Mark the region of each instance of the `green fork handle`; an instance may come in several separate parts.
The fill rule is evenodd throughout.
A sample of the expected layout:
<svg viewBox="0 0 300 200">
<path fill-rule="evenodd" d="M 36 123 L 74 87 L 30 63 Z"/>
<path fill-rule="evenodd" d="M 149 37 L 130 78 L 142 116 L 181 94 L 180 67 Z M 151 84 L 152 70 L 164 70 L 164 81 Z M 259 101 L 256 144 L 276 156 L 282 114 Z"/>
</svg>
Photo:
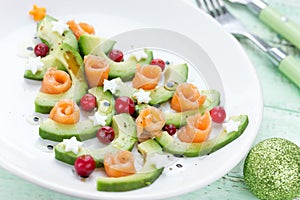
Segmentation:
<svg viewBox="0 0 300 200">
<path fill-rule="evenodd" d="M 299 49 L 300 49 L 300 26 L 295 23 L 287 18 L 287 17 L 281 14 L 271 7 L 272 6 L 267 5 L 265 8 L 260 11 L 259 15 L 259 19 L 278 33 L 283 37 L 293 44 Z"/>
<path fill-rule="evenodd" d="M 288 55 L 279 63 L 279 70 L 286 76 L 296 85 L 300 88 L 300 62 L 293 57 L 294 56 Z"/>
</svg>

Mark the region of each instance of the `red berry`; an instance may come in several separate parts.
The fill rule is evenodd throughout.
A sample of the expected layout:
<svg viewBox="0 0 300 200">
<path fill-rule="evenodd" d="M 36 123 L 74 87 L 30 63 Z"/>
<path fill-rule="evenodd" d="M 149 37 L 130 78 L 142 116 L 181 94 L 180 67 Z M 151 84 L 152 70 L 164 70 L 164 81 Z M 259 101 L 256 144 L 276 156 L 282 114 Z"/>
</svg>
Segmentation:
<svg viewBox="0 0 300 200">
<path fill-rule="evenodd" d="M 223 123 L 223 121 L 224 121 L 226 117 L 226 113 L 223 107 L 217 106 L 215 107 L 211 110 L 210 109 L 210 113 L 212 120 L 213 121 L 217 123 Z"/>
<path fill-rule="evenodd" d="M 75 160 L 74 166 L 77 174 L 82 177 L 85 178 L 89 177 L 91 173 L 95 170 L 96 166 L 96 163 L 92 156 L 88 155 L 83 155 L 79 157 Z"/>
<path fill-rule="evenodd" d="M 161 59 L 153 59 L 150 64 L 153 65 L 158 65 L 162 70 L 162 72 L 165 68 L 165 62 Z"/>
<path fill-rule="evenodd" d="M 44 57 L 48 54 L 49 50 L 49 48 L 46 44 L 42 43 L 40 43 L 36 45 L 34 49 L 34 52 L 36 56 Z"/>
<path fill-rule="evenodd" d="M 98 130 L 98 131 L 96 135 L 98 139 L 101 143 L 108 144 L 112 141 L 114 140 L 115 134 L 113 128 L 112 128 L 108 126 L 104 126 L 102 127 Z"/>
<path fill-rule="evenodd" d="M 130 97 L 122 96 L 123 97 L 118 97 L 115 102 L 115 109 L 118 114 L 121 113 L 127 113 L 131 115 L 133 115 L 135 110 L 135 106 L 134 102 Z"/>
<path fill-rule="evenodd" d="M 172 136 L 173 135 L 175 134 L 177 130 L 175 126 L 176 125 L 170 124 L 164 126 L 164 130 L 168 132 L 168 134 Z"/>
<path fill-rule="evenodd" d="M 117 62 L 121 62 L 123 59 L 123 52 L 119 50 L 115 49 L 114 49 L 110 51 L 109 54 L 109 58 L 114 61 Z"/>
<path fill-rule="evenodd" d="M 94 110 L 95 109 L 97 105 L 97 101 L 95 96 L 91 94 L 86 94 L 81 98 L 80 103 L 80 105 L 82 109 L 89 112 Z"/>
</svg>

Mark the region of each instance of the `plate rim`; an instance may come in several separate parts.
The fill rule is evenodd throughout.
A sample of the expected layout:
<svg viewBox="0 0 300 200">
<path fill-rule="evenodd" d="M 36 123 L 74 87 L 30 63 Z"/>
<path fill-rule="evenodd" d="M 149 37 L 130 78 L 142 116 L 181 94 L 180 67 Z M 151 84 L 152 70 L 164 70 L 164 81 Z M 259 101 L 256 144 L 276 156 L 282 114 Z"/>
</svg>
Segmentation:
<svg viewBox="0 0 300 200">
<path fill-rule="evenodd" d="M 79 193 L 75 195 L 67 191 L 62 190 L 57 187 L 56 184 L 50 184 L 46 182 L 44 182 L 35 177 L 25 173 L 22 170 L 10 165 L 6 163 L 0 158 L 0 163 L 2 167 L 14 174 L 33 183 L 41 186 L 55 191 L 61 193 L 69 195 L 84 198 L 88 198 L 84 196 L 80 196 L 80 194 Z M 226 33 L 222 29 L 213 19 L 209 19 L 211 22 L 215 24 L 215 26 L 218 26 L 220 31 L 229 36 L 225 36 L 233 43 L 234 48 L 238 48 L 240 53 L 246 58 L 245 60 L 247 64 L 246 66 L 251 70 L 257 82 L 260 83 L 256 72 L 254 67 L 251 62 L 243 48 L 240 45 L 234 38 L 234 37 Z M 261 91 L 258 91 L 260 98 L 261 105 L 259 105 L 260 115 L 259 114 L 259 119 L 257 120 L 258 124 L 255 131 L 256 132 L 255 136 L 258 132 L 262 120 L 263 114 L 263 99 L 262 90 L 259 83 L 259 90 Z M 190 192 L 194 190 L 199 188 L 200 187 L 195 185 L 188 188 L 185 193 Z M 190 6 L 190 9 L 197 9 L 192 6 L 193 5 L 188 5 L 185 1 L 181 0 L 177 0 L 177 3 L 180 2 L 186 6 Z M 173 195 L 167 196 L 163 196 L 159 197 L 159 198 L 163 198 L 170 197 L 180 194 L 182 194 L 183 193 L 179 191 L 175 191 Z M 158 197 L 157 195 L 153 195 L 151 196 L 147 196 L 147 199 L 158 198 Z M 209 17 L 204 13 L 197 11 L 203 16 Z M 251 143 L 253 144 L 255 138 L 254 136 Z M 243 153 L 246 154 L 240 157 L 244 157 L 247 153 Z M 219 172 L 221 173 L 219 175 L 224 173 Z M 92 197 L 87 197 L 90 198 Z"/>
</svg>

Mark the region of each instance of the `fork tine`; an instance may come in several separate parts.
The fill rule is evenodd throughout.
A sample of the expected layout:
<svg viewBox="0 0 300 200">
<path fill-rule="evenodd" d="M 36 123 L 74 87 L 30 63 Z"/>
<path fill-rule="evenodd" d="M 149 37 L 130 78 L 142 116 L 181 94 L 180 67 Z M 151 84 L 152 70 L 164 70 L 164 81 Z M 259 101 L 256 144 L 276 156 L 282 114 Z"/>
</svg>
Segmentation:
<svg viewBox="0 0 300 200">
<path fill-rule="evenodd" d="M 215 0 L 210 0 L 210 2 L 212 6 L 215 11 L 216 15 L 216 17 L 220 17 L 218 16 L 222 15 L 222 13 L 219 5 L 217 1 Z"/>
<path fill-rule="evenodd" d="M 200 9 L 202 7 L 201 4 L 200 0 L 195 0 L 197 4 L 197 5 Z"/>
<path fill-rule="evenodd" d="M 219 9 L 222 14 L 226 14 L 228 12 L 223 1 L 224 0 L 216 0 L 216 2 L 219 6 L 220 9 Z"/>
<path fill-rule="evenodd" d="M 211 16 L 215 18 L 227 13 L 227 11 L 224 4 L 222 0 L 205 0 L 199 1 L 201 0 L 196 0 L 197 6 L 203 9 L 201 2 L 203 2 L 204 5 L 206 10 Z"/>
<path fill-rule="evenodd" d="M 212 5 L 211 1 L 207 0 L 203 0 L 205 7 L 207 11 L 212 17 L 216 17 L 215 10 L 213 6 Z"/>
</svg>

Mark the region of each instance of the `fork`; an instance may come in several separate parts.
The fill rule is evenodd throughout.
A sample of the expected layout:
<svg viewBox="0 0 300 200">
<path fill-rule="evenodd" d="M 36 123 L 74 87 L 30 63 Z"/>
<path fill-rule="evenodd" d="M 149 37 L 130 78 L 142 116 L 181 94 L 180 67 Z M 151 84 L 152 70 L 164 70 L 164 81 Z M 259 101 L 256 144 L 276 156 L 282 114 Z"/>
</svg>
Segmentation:
<svg viewBox="0 0 300 200">
<path fill-rule="evenodd" d="M 232 3 L 237 3 L 241 4 L 245 6 L 257 16 L 261 21 L 267 25 L 286 39 L 300 49 L 300 26 L 293 21 L 287 17 L 283 15 L 270 5 L 262 0 L 226 0 Z"/>
<path fill-rule="evenodd" d="M 300 88 L 300 64 L 293 56 L 289 55 L 285 52 L 279 48 L 271 46 L 256 35 L 251 33 L 241 24 L 239 20 L 232 15 L 227 9 L 224 4 L 222 0 L 195 0 L 198 6 L 209 14 L 214 18 L 224 27 L 226 31 L 232 34 L 238 38 L 241 37 L 246 37 L 251 41 L 260 49 L 267 54 L 269 58 L 273 61 L 273 63 L 279 67 L 279 70 Z"/>
</svg>

